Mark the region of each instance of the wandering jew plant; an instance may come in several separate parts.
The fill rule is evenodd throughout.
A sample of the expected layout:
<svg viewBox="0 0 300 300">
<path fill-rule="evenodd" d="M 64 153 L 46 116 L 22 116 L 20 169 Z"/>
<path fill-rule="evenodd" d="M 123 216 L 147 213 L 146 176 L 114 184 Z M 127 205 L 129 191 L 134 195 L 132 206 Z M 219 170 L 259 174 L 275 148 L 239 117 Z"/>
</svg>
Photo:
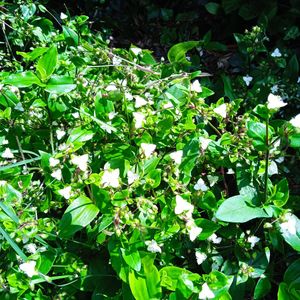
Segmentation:
<svg viewBox="0 0 300 300">
<path fill-rule="evenodd" d="M 13 63 L 0 72 L 1 89 L 0 104 L 0 191 L 1 299 L 101 299 L 253 299 L 260 299 L 275 292 L 279 299 L 300 299 L 298 286 L 300 261 L 296 259 L 300 248 L 300 221 L 294 212 L 299 211 L 299 196 L 288 189 L 293 183 L 287 165 L 299 162 L 300 134 L 300 113 L 287 120 L 279 119 L 281 109 L 289 108 L 289 100 L 272 93 L 261 99 L 259 104 L 245 108 L 242 99 L 222 98 L 212 102 L 214 92 L 206 86 L 209 75 L 189 68 L 190 63 L 185 56 L 187 51 L 199 46 L 199 42 L 188 42 L 173 46 L 168 53 L 169 63 L 157 62 L 150 51 L 133 46 L 128 50 L 110 48 L 100 33 L 91 35 L 86 16 L 70 18 L 66 13 L 60 16 L 61 28 L 55 29 L 51 15 L 44 6 L 29 2 L 15 9 L 16 17 L 6 20 L 13 29 L 23 24 L 26 34 L 11 31 L 7 37 L 10 42 L 18 35 L 20 39 Z M 256 79 L 248 75 L 243 78 L 247 87 Z M 277 59 L 282 54 L 276 48 L 271 56 Z M 22 45 L 31 44 L 30 49 Z"/>
</svg>

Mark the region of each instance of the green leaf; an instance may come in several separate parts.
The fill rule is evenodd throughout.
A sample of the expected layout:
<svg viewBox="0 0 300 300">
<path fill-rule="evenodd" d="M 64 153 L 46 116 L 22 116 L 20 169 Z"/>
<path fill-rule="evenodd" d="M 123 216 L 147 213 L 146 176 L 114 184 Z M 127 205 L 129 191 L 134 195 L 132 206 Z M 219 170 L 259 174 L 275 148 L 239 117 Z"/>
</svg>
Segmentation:
<svg viewBox="0 0 300 300">
<path fill-rule="evenodd" d="M 0 226 L 0 234 L 2 234 L 2 235 L 10 245 L 21 258 L 22 259 L 25 261 L 27 260 L 27 256 L 24 253 L 15 242 L 5 230 Z"/>
<path fill-rule="evenodd" d="M 266 125 L 262 123 L 251 121 L 250 120 L 247 124 L 247 133 L 249 137 L 253 139 L 253 144 L 256 149 L 261 151 L 266 149 Z"/>
<path fill-rule="evenodd" d="M 40 272 L 46 275 L 51 269 L 53 265 L 56 258 L 56 254 L 54 252 L 48 251 L 46 251 L 41 253 L 39 258 L 38 261 L 37 267 Z"/>
<path fill-rule="evenodd" d="M 290 142 L 290 146 L 294 148 L 300 148 L 300 133 L 295 133 L 297 134 L 294 134 L 290 136 L 289 137 Z"/>
<path fill-rule="evenodd" d="M 63 76 L 53 75 L 49 80 L 46 85 L 45 90 L 51 93 L 58 94 L 68 93 L 76 88 L 76 84 L 74 84 L 73 79 L 72 77 L 67 76 Z"/>
<path fill-rule="evenodd" d="M 77 33 L 72 29 L 66 26 L 62 26 L 63 30 L 64 37 L 69 46 L 77 46 L 79 41 L 79 38 Z"/>
<path fill-rule="evenodd" d="M 297 82 L 298 78 L 299 70 L 299 63 L 296 54 L 294 54 L 289 61 L 284 73 L 285 77 L 294 82 Z"/>
<path fill-rule="evenodd" d="M 205 240 L 209 237 L 216 231 L 220 228 L 220 227 L 221 226 L 216 223 L 207 219 L 201 218 L 200 219 L 196 219 L 195 222 L 198 227 L 202 228 L 202 231 L 198 237 L 199 240 Z"/>
<path fill-rule="evenodd" d="M 216 216 L 219 220 L 231 223 L 243 223 L 256 218 L 268 217 L 267 213 L 261 208 L 257 207 L 253 207 L 249 205 L 250 200 L 247 196 L 237 195 L 227 199 L 221 204 L 216 213 Z"/>
<path fill-rule="evenodd" d="M 233 100 L 237 97 L 235 97 L 231 83 L 230 77 L 223 74 L 221 76 L 223 82 L 224 88 L 224 92 L 225 96 L 226 96 L 231 100 Z"/>
<path fill-rule="evenodd" d="M 220 7 L 220 4 L 219 4 L 215 2 L 208 2 L 205 6 L 206 9 L 210 14 L 217 15 L 218 12 Z"/>
<path fill-rule="evenodd" d="M 278 292 L 277 296 L 279 297 L 276 299 L 281 300 L 292 300 L 289 293 L 288 289 L 288 285 L 286 283 L 282 282 L 281 282 L 279 286 Z"/>
<path fill-rule="evenodd" d="M 26 60 L 28 61 L 32 61 L 44 54 L 49 48 L 45 47 L 37 47 L 39 48 L 35 48 L 33 51 L 29 52 L 23 52 L 17 51 L 16 53 L 21 56 Z"/>
<path fill-rule="evenodd" d="M 276 186 L 276 193 L 274 197 L 272 197 L 274 203 L 277 207 L 281 207 L 285 205 L 289 198 L 289 191 L 288 182 L 286 178 L 283 178 Z"/>
<path fill-rule="evenodd" d="M 36 69 L 42 81 L 46 81 L 53 73 L 56 67 L 58 60 L 58 55 L 56 46 L 53 45 L 51 48 L 49 48 L 47 52 L 39 59 L 37 64 Z"/>
<path fill-rule="evenodd" d="M 92 139 L 94 134 L 94 132 L 90 130 L 83 129 L 80 127 L 76 127 L 78 128 L 74 128 L 70 133 L 69 137 L 67 141 L 67 143 L 85 142 Z"/>
<path fill-rule="evenodd" d="M 240 2 L 242 1 L 238 0 L 222 0 L 222 6 L 226 14 L 228 14 L 233 11 L 239 8 L 240 6 Z"/>
<path fill-rule="evenodd" d="M 292 264 L 290 264 L 284 275 L 284 282 L 288 284 L 290 284 L 294 281 L 298 279 L 300 279 L 300 259 L 296 259 Z"/>
<path fill-rule="evenodd" d="M 190 50 L 198 46 L 200 42 L 196 41 L 187 41 L 189 42 L 184 42 L 176 44 L 177 45 L 172 46 L 168 53 L 168 59 L 170 63 L 180 63 L 188 65 L 191 63 L 186 59 L 186 53 Z"/>
<path fill-rule="evenodd" d="M 126 249 L 122 248 L 121 249 L 122 256 L 124 260 L 128 265 L 129 266 L 137 272 L 141 270 L 141 258 L 139 252 L 131 247 L 130 249 Z"/>
<path fill-rule="evenodd" d="M 263 277 L 259 279 L 256 285 L 254 292 L 254 299 L 258 299 L 262 298 L 268 294 L 271 289 L 271 285 L 270 281 L 267 277 Z"/>
<path fill-rule="evenodd" d="M 60 230 L 59 235 L 62 237 L 70 237 L 76 232 L 80 230 L 85 227 L 93 221 L 98 214 L 99 210 L 93 203 L 90 199 L 84 196 L 80 196 L 72 202 L 66 210 L 60 222 L 59 226 Z"/>
<path fill-rule="evenodd" d="M 9 76 L 2 81 L 2 83 L 7 84 L 21 88 L 25 87 L 29 87 L 33 85 L 33 84 L 42 85 L 42 84 L 38 77 L 31 71 L 27 71 L 21 73 L 13 74 Z"/>
</svg>

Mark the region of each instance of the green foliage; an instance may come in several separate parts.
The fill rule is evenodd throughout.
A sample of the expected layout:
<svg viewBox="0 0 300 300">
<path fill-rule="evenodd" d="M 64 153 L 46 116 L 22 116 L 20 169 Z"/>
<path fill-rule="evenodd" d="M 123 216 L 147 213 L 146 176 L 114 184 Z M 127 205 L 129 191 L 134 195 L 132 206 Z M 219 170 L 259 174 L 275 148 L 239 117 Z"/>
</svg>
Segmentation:
<svg viewBox="0 0 300 300">
<path fill-rule="evenodd" d="M 285 57 L 277 50 L 266 46 L 263 26 L 235 36 L 241 54 L 249 66 L 250 79 L 244 74 L 233 77 L 224 72 L 218 78 L 221 88 L 208 73 L 199 70 L 200 47 L 209 51 L 227 51 L 227 45 L 213 41 L 211 32 L 206 33 L 202 40 L 176 43 L 168 52 L 169 63 L 158 62 L 151 52 L 132 45 L 128 50 L 111 47 L 103 34 L 90 31 L 88 16 L 60 15 L 59 21 L 44 5 L 25 0 L 21 5 L 5 3 L 3 52 L 5 67 L 0 74 L 0 211 L 1 283 L 0 298 L 19 299 L 82 299 L 230 299 L 274 297 L 274 290 L 279 299 L 299 299 L 299 261 L 295 259 L 300 249 L 299 197 L 294 187 L 296 181 L 293 167 L 299 159 L 299 117 L 285 109 L 295 104 L 291 95 L 297 95 L 298 58 L 289 52 Z M 214 15 L 237 11 L 245 20 L 255 18 L 250 14 L 252 5 L 233 0 L 206 3 L 205 10 Z M 270 93 L 270 87 L 277 79 L 289 82 L 294 89 L 283 101 L 284 94 Z M 161 11 L 166 20 L 172 18 L 172 12 L 166 9 Z M 272 16 L 266 3 L 265 12 L 270 20 Z M 297 36 L 296 28 L 287 37 Z"/>
</svg>

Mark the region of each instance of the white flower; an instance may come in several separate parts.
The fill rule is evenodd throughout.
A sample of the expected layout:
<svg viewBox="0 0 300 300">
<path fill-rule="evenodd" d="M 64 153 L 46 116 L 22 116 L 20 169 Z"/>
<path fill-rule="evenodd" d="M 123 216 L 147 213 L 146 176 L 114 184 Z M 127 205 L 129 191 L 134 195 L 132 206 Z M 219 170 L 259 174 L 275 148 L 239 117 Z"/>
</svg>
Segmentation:
<svg viewBox="0 0 300 300">
<path fill-rule="evenodd" d="M 0 180 L 0 187 L 6 185 L 7 183 L 8 182 L 4 180 Z"/>
<path fill-rule="evenodd" d="M 176 199 L 175 214 L 183 214 L 181 213 L 186 212 L 188 216 L 191 216 L 194 209 L 194 205 L 193 205 L 186 200 L 181 197 L 182 196 L 176 195 Z"/>
<path fill-rule="evenodd" d="M 223 117 L 224 118 L 226 118 L 227 114 L 226 109 L 226 103 L 223 104 L 215 108 L 213 111 L 217 114 Z"/>
<path fill-rule="evenodd" d="M 166 109 L 173 108 L 174 107 L 172 103 L 173 102 L 168 101 L 167 103 L 163 105 L 163 108 Z"/>
<path fill-rule="evenodd" d="M 117 89 L 116 85 L 114 84 L 110 84 L 104 89 L 107 91 L 116 91 Z"/>
<path fill-rule="evenodd" d="M 279 158 L 275 159 L 276 162 L 280 164 L 280 163 L 284 162 L 284 159 L 286 158 L 282 157 L 277 157 Z"/>
<path fill-rule="evenodd" d="M 146 158 L 150 157 L 155 150 L 156 149 L 156 145 L 155 144 L 141 143 L 141 147 L 142 151 L 144 154 Z"/>
<path fill-rule="evenodd" d="M 63 20 L 68 18 L 68 16 L 62 12 L 60 15 L 60 19 Z"/>
<path fill-rule="evenodd" d="M 268 175 L 271 176 L 277 174 L 278 174 L 278 168 L 276 162 L 272 160 L 273 161 L 270 161 L 268 168 Z"/>
<path fill-rule="evenodd" d="M 300 83 L 300 77 L 298 77 L 297 82 L 298 83 Z"/>
<path fill-rule="evenodd" d="M 58 165 L 60 162 L 60 160 L 58 159 L 56 159 L 52 157 L 50 157 L 49 162 L 50 167 L 54 167 Z"/>
<path fill-rule="evenodd" d="M 248 75 L 245 76 L 243 76 L 243 79 L 247 87 L 248 86 L 249 86 L 251 82 L 253 79 L 254 78 Z"/>
<path fill-rule="evenodd" d="M 221 237 L 217 237 L 217 236 L 214 232 L 207 240 L 215 244 L 220 244 L 222 240 L 222 239 Z"/>
<path fill-rule="evenodd" d="M 200 190 L 204 192 L 208 190 L 209 189 L 206 185 L 203 179 L 201 177 L 194 186 L 194 189 L 198 191 Z"/>
<path fill-rule="evenodd" d="M 59 140 L 63 139 L 61 138 L 67 133 L 65 131 L 58 129 L 56 131 L 57 139 Z"/>
<path fill-rule="evenodd" d="M 207 259 L 207 255 L 205 253 L 198 251 L 195 252 L 195 253 L 197 264 L 200 265 Z"/>
<path fill-rule="evenodd" d="M 190 210 L 186 215 L 189 219 L 188 220 L 186 223 L 187 230 L 189 234 L 189 237 L 191 241 L 194 241 L 202 231 L 203 229 L 199 227 L 195 224 L 195 222 L 192 218 L 192 211 L 194 210 Z"/>
<path fill-rule="evenodd" d="M 254 247 L 257 242 L 259 242 L 260 238 L 259 238 L 255 236 L 250 236 L 247 238 L 247 242 L 251 244 L 251 249 Z"/>
<path fill-rule="evenodd" d="M 102 129 L 108 133 L 110 133 L 108 134 L 112 133 L 112 131 L 111 122 L 107 122 L 109 123 L 103 123 L 100 125 L 101 129 Z"/>
<path fill-rule="evenodd" d="M 8 159 L 13 158 L 14 158 L 14 155 L 9 148 L 6 148 L 4 152 L 3 152 L 1 156 L 3 157 L 1 158 L 10 158 Z"/>
<path fill-rule="evenodd" d="M 110 112 L 108 115 L 109 120 L 111 120 L 115 118 L 116 115 L 117 117 L 118 113 L 114 112 Z"/>
<path fill-rule="evenodd" d="M 211 299 L 215 298 L 215 294 L 212 291 L 207 284 L 208 283 L 204 283 L 202 286 L 201 291 L 199 294 L 199 299 Z"/>
<path fill-rule="evenodd" d="M 37 248 L 35 244 L 33 243 L 31 243 L 24 246 L 24 247 L 29 253 L 34 254 L 37 252 Z"/>
<path fill-rule="evenodd" d="M 76 165 L 80 170 L 85 171 L 86 171 L 88 166 L 87 163 L 89 158 L 88 154 L 85 154 L 80 156 L 72 155 L 72 156 L 71 160 L 72 164 Z"/>
<path fill-rule="evenodd" d="M 230 168 L 229 170 L 228 168 L 227 174 L 231 174 L 229 175 L 234 174 L 235 174 L 234 170 Z"/>
<path fill-rule="evenodd" d="M 66 143 L 64 143 L 60 145 L 59 144 L 58 149 L 60 151 L 65 151 L 68 147 Z"/>
<path fill-rule="evenodd" d="M 145 122 L 145 115 L 143 113 L 137 112 L 133 112 L 134 119 L 135 123 L 135 128 L 137 129 L 142 127 L 144 122 Z"/>
<path fill-rule="evenodd" d="M 299 128 L 300 128 L 300 114 L 298 114 L 298 115 L 291 119 L 290 122 L 294 127 Z"/>
<path fill-rule="evenodd" d="M 140 54 L 142 51 L 142 49 L 135 47 L 133 47 L 129 49 L 136 55 L 136 56 Z"/>
<path fill-rule="evenodd" d="M 116 56 L 115 55 L 112 59 L 112 63 L 114 66 L 118 66 L 121 65 L 122 61 L 122 59 Z"/>
<path fill-rule="evenodd" d="M 275 85 L 271 87 L 271 92 L 274 94 L 278 92 L 278 85 Z"/>
<path fill-rule="evenodd" d="M 71 114 L 73 115 L 72 116 L 76 119 L 78 119 L 80 116 L 79 112 L 75 112 Z"/>
<path fill-rule="evenodd" d="M 274 57 L 281 57 L 282 55 L 279 49 L 277 48 L 272 52 L 271 56 Z"/>
<path fill-rule="evenodd" d="M 17 103 L 14 108 L 14 109 L 19 111 L 24 112 L 24 110 L 23 106 L 21 102 Z"/>
<path fill-rule="evenodd" d="M 52 177 L 60 181 L 62 178 L 62 173 L 61 169 L 56 169 L 58 170 L 53 171 L 51 174 Z"/>
<path fill-rule="evenodd" d="M 181 150 L 174 152 L 170 154 L 170 157 L 173 159 L 175 163 L 179 165 L 180 164 L 181 164 L 183 153 L 183 151 Z"/>
<path fill-rule="evenodd" d="M 116 188 L 119 187 L 120 183 L 119 182 L 119 176 L 120 172 L 119 169 L 115 169 L 111 170 L 105 170 L 102 177 L 101 182 L 104 187 L 108 187 L 108 186 Z"/>
<path fill-rule="evenodd" d="M 139 175 L 129 170 L 127 173 L 128 181 L 129 186 L 131 184 L 135 181 L 139 179 Z"/>
<path fill-rule="evenodd" d="M 36 262 L 34 261 L 30 261 L 23 263 L 19 266 L 20 270 L 24 272 L 28 277 L 31 277 L 38 274 L 39 273 L 35 270 Z"/>
<path fill-rule="evenodd" d="M 286 213 L 284 217 L 285 218 L 285 222 L 283 222 L 279 225 L 281 229 L 282 232 L 286 234 L 292 235 L 296 235 L 297 231 L 297 222 L 298 220 L 296 216 L 290 213 Z"/>
<path fill-rule="evenodd" d="M 191 91 L 195 92 L 200 93 L 202 92 L 202 88 L 199 81 L 197 80 L 193 81 L 193 82 L 191 86 Z"/>
<path fill-rule="evenodd" d="M 2 145 L 6 145 L 10 142 L 6 139 L 2 140 Z"/>
<path fill-rule="evenodd" d="M 58 189 L 58 193 L 66 199 L 68 200 L 71 196 L 71 186 L 68 186 L 64 188 L 59 190 Z"/>
<path fill-rule="evenodd" d="M 201 145 L 201 149 L 204 151 L 206 150 L 210 142 L 212 142 L 212 140 L 202 137 L 200 137 L 199 140 Z"/>
<path fill-rule="evenodd" d="M 273 94 L 271 92 L 268 97 L 267 105 L 268 109 L 278 109 L 287 105 L 288 104 L 283 102 L 281 97 Z"/>
<path fill-rule="evenodd" d="M 144 243 L 148 246 L 147 249 L 150 252 L 157 253 L 161 253 L 161 249 L 160 247 L 155 240 L 152 239 L 151 241 L 147 241 Z"/>
<path fill-rule="evenodd" d="M 134 99 L 133 98 L 132 94 L 131 94 L 127 92 L 125 92 L 125 98 L 130 101 Z"/>
<path fill-rule="evenodd" d="M 133 98 L 135 98 L 135 108 L 139 108 L 148 104 L 148 103 L 145 99 L 138 95 L 137 95 Z"/>
</svg>

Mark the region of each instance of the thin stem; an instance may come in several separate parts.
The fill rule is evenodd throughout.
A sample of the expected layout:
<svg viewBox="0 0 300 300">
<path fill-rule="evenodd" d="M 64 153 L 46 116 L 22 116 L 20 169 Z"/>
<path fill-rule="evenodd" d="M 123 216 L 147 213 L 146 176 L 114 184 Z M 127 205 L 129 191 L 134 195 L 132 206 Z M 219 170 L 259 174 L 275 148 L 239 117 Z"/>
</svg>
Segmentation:
<svg viewBox="0 0 300 300">
<path fill-rule="evenodd" d="M 269 156 L 269 117 L 267 117 L 266 122 L 266 145 L 265 162 L 265 184 L 264 189 L 265 187 L 264 193 L 264 197 L 265 203 L 267 203 L 268 197 L 268 174 Z"/>
<path fill-rule="evenodd" d="M 24 161 L 26 161 L 23 150 L 22 149 L 18 136 L 15 136 L 16 140 L 19 150 L 20 153 L 23 160 Z M 27 164 L 25 162 L 24 166 L 24 169 L 27 170 Z"/>
</svg>

